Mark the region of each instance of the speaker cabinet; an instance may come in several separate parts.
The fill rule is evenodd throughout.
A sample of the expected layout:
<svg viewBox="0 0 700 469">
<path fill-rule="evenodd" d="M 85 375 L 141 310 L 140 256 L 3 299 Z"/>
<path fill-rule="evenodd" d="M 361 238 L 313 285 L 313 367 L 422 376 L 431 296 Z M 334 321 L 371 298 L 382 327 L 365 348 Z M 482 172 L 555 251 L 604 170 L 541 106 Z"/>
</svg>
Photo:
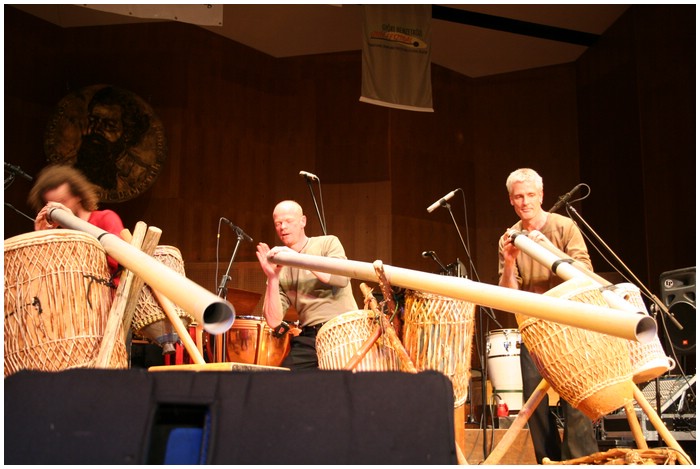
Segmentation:
<svg viewBox="0 0 700 469">
<path fill-rule="evenodd" d="M 671 348 L 679 355 L 686 355 L 695 354 L 696 338 L 696 311 L 695 288 L 695 266 L 661 273 L 660 284 L 661 298 L 668 310 L 683 327 L 682 331 L 670 321 L 665 321 Z"/>
<path fill-rule="evenodd" d="M 419 373 L 326 371 L 291 372 L 209 372 L 74 369 L 55 373 L 25 370 L 4 378 L 5 413 L 4 462 L 8 464 L 197 464 L 374 464 L 456 464 L 453 390 L 450 379 L 434 370 Z"/>
</svg>

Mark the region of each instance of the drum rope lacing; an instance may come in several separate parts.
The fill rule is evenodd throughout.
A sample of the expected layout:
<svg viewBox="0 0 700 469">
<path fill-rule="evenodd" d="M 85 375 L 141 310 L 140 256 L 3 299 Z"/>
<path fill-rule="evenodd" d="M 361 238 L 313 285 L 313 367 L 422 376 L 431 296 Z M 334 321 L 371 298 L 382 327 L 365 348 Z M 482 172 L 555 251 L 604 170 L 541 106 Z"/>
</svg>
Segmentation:
<svg viewBox="0 0 700 469">
<path fill-rule="evenodd" d="M 388 312 L 384 313 L 386 304 L 390 304 L 390 300 L 385 298 L 385 299 L 378 303 L 378 309 L 383 312 L 383 314 L 387 315 L 390 324 L 393 323 L 394 318 L 398 314 L 399 310 L 399 305 L 395 303 L 395 309 L 393 313 L 389 314 Z M 382 328 L 382 332 L 384 332 L 384 326 L 383 322 L 379 322 Z M 378 318 L 375 319 L 378 320 Z"/>
<path fill-rule="evenodd" d="M 90 279 L 90 281 L 87 286 L 86 295 L 86 299 L 88 304 L 92 309 L 92 305 L 90 299 L 90 291 L 93 284 L 96 283 L 107 286 L 112 289 L 117 288 L 113 282 L 113 277 L 109 277 L 111 278 L 106 280 L 107 279 L 100 278 L 90 274 L 83 274 L 83 277 Z"/>
</svg>

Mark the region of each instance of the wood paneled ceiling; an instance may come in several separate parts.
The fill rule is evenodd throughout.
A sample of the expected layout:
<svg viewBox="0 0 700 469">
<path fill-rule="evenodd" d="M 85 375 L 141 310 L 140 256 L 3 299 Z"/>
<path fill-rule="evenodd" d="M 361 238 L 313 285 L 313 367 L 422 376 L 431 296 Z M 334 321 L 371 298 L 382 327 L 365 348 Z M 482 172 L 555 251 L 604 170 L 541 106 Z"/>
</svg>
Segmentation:
<svg viewBox="0 0 700 469">
<path fill-rule="evenodd" d="M 576 61 L 628 8 L 629 4 L 484 4 L 462 5 L 442 4 L 433 6 L 432 37 L 432 62 L 469 77 L 480 77 Z M 220 10 L 221 24 L 199 26 L 276 58 L 361 50 L 362 10 L 361 5 L 297 4 L 227 4 L 215 7 Z M 145 19 L 102 11 L 82 6 L 44 4 L 40 5 L 12 5 L 63 28 L 164 20 Z M 165 9 L 171 5 L 149 5 L 150 8 L 162 8 L 164 13 L 160 18 L 166 18 Z M 207 7 L 203 5 L 190 5 L 193 9 Z M 131 5 L 111 5 L 123 8 Z M 110 5 L 94 5 L 99 8 Z"/>
</svg>

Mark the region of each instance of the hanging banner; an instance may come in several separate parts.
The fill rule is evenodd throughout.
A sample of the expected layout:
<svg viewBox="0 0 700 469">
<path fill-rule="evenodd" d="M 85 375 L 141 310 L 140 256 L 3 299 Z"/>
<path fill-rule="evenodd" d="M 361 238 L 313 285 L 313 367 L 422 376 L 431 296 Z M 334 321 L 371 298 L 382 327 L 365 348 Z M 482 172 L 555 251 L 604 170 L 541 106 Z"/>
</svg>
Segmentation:
<svg viewBox="0 0 700 469">
<path fill-rule="evenodd" d="M 360 101 L 400 109 L 427 112 L 433 112 L 431 79 L 431 56 L 430 52 L 432 5 L 364 5 L 363 10 L 362 88 Z"/>
</svg>

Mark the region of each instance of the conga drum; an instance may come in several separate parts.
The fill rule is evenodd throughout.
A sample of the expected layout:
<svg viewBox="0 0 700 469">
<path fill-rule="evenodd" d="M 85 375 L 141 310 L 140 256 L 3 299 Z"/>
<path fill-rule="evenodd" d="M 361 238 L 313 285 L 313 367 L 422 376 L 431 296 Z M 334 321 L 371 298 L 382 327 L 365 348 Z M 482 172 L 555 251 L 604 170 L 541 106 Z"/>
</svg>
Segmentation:
<svg viewBox="0 0 700 469">
<path fill-rule="evenodd" d="M 523 341 L 527 347 L 540 374 L 564 400 L 594 420 L 622 407 L 633 400 L 633 386 L 631 365 L 626 340 L 608 335 L 573 327 L 520 314 L 516 314 Z M 581 302 L 602 307 L 608 307 L 599 286 L 586 278 L 575 277 L 544 293 L 544 295 Z"/>
<path fill-rule="evenodd" d="M 342 370 L 351 360 L 370 337 L 379 320 L 374 312 L 369 310 L 357 310 L 340 314 L 327 322 L 319 329 L 316 339 L 316 347 L 319 360 L 319 368 L 325 370 Z M 398 371 L 402 368 L 398 355 L 383 333 L 358 364 L 353 371 Z"/>
<path fill-rule="evenodd" d="M 675 367 L 675 361 L 670 357 L 666 356 L 658 335 L 654 339 L 645 344 L 638 341 L 628 341 L 628 345 L 633 375 L 633 381 L 636 383 L 642 383 L 647 382 L 656 378 Z M 641 295 L 640 289 L 631 283 L 621 283 L 614 286 L 613 291 L 621 297 L 648 315 L 648 311 Z"/>
<path fill-rule="evenodd" d="M 105 250 L 95 238 L 78 231 L 61 229 L 31 232 L 4 240 L 4 372 L 7 376 L 24 369 L 47 371 L 59 371 L 71 368 L 94 368 L 103 338 L 113 298 Z M 128 369 L 128 359 L 123 338 L 116 338 L 109 368 Z"/>
<path fill-rule="evenodd" d="M 148 285 L 143 285 L 134 313 L 131 326 L 134 334 L 162 347 L 164 354 L 171 354 L 176 352 L 175 345 L 180 339 L 174 326 L 156 299 Z M 158 245 L 154 251 L 153 256 L 158 261 L 185 277 L 184 263 L 180 251 L 176 247 L 164 245 Z M 194 321 L 193 317 L 178 306 L 173 304 L 174 309 L 186 329 Z"/>
<path fill-rule="evenodd" d="M 289 352 L 291 337 L 288 331 L 277 332 L 270 328 L 263 317 L 255 316 L 237 316 L 231 328 L 226 332 L 224 342 L 224 361 L 266 366 L 280 366 Z M 212 343 L 215 339 L 210 335 L 206 333 L 208 344 Z M 210 350 L 209 354 L 214 355 Z"/>
<path fill-rule="evenodd" d="M 497 329 L 489 332 L 486 339 L 486 348 L 488 377 L 492 385 L 492 391 L 497 400 L 497 404 L 505 403 L 510 411 L 516 411 L 521 409 L 523 404 L 523 384 L 520 363 L 521 333 L 516 329 Z"/>
<path fill-rule="evenodd" d="M 430 369 L 441 372 L 452 380 L 455 403 L 455 408 L 465 404 L 468 394 L 471 364 L 471 353 L 474 325 L 474 304 L 464 301 L 418 291 L 407 291 L 405 297 L 404 324 L 402 342 L 417 370 L 422 371 Z"/>
</svg>

